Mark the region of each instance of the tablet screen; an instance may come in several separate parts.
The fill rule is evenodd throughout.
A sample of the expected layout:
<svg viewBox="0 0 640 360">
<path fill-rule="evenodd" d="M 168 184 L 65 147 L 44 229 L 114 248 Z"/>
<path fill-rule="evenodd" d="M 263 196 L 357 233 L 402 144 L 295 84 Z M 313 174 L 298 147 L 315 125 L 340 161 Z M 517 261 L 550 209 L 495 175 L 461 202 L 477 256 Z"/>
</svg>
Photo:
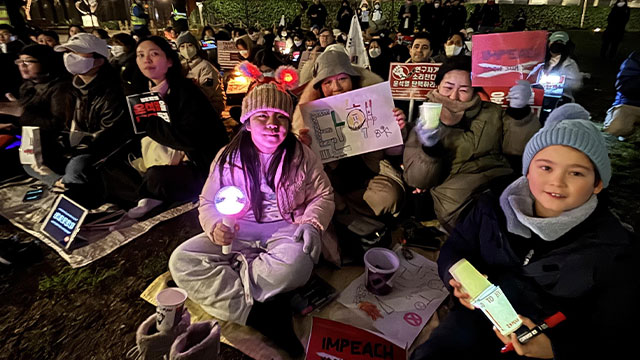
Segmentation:
<svg viewBox="0 0 640 360">
<path fill-rule="evenodd" d="M 52 210 L 47 217 L 41 230 L 61 246 L 68 248 L 76 235 L 88 211 L 62 194 L 56 201 Z"/>
</svg>

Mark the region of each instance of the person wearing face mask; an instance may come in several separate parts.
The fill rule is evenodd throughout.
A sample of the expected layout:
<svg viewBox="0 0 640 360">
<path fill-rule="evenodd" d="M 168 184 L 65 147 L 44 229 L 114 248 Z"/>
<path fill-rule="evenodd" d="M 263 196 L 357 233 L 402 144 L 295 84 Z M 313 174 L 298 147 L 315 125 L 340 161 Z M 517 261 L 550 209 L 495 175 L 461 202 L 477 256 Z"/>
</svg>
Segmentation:
<svg viewBox="0 0 640 360">
<path fill-rule="evenodd" d="M 224 111 L 225 107 L 226 97 L 217 69 L 206 59 L 206 54 L 201 50 L 199 42 L 189 32 L 179 36 L 177 40 L 178 49 L 182 59 L 182 66 L 186 73 L 187 78 L 193 80 L 206 95 L 214 109 L 220 114 Z"/>
<path fill-rule="evenodd" d="M 543 125 L 546 118 L 552 110 L 563 104 L 575 101 L 573 95 L 575 91 L 579 90 L 582 86 L 582 75 L 575 60 L 570 57 L 573 44 L 570 40 L 569 35 L 563 31 L 558 31 L 550 34 L 548 50 L 544 62 L 535 67 L 528 76 L 529 79 L 536 79 L 537 84 L 544 83 L 553 78 L 558 77 L 564 77 L 564 83 L 561 96 L 554 94 L 549 94 L 546 89 L 540 119 Z"/>
<path fill-rule="evenodd" d="M 335 192 L 336 200 L 336 212 L 343 214 L 354 214 L 388 220 L 398 216 L 404 203 L 405 191 L 400 170 L 393 164 L 402 153 L 403 145 L 354 156 L 325 164 L 325 168 Z M 309 144 L 313 141 L 300 111 L 300 104 L 366 87 L 383 81 L 379 76 L 366 69 L 352 65 L 347 54 L 342 50 L 336 51 L 329 48 L 317 58 L 313 71 L 313 77 L 301 95 L 293 117 L 292 129 L 303 143 Z M 401 109 L 390 109 L 389 114 L 398 124 L 401 130 L 405 127 L 405 115 Z"/>
<path fill-rule="evenodd" d="M 40 137 L 43 161 L 41 165 L 22 165 L 26 172 L 31 176 L 40 180 L 50 187 L 61 178 L 64 173 L 67 160 L 63 155 L 65 149 L 57 142 L 63 131 L 68 131 L 68 121 L 73 116 L 74 94 L 69 75 L 65 68 L 61 58 L 54 52 L 53 48 L 43 45 L 30 45 L 22 49 L 16 62 L 23 80 L 19 93 L 19 101 L 0 102 L 0 114 L 12 115 L 18 118 L 16 125 L 23 126 L 36 126 L 40 128 Z"/>
<path fill-rule="evenodd" d="M 111 45 L 109 63 L 117 70 L 120 75 L 124 89 L 125 94 L 128 95 L 135 93 L 135 89 L 133 87 L 133 83 L 136 81 L 135 78 L 140 76 L 137 70 L 137 66 L 135 62 L 135 49 L 136 43 L 134 39 L 131 35 L 124 33 L 117 33 L 111 39 Z"/>
<path fill-rule="evenodd" d="M 86 207 L 94 208 L 109 200 L 127 207 L 136 199 L 137 175 L 132 168 L 125 166 L 125 146 L 133 136 L 133 130 L 118 74 L 108 63 L 109 50 L 105 41 L 87 33 L 80 33 L 71 37 L 67 43 L 55 47 L 55 51 L 64 52 L 63 60 L 67 71 L 73 75 L 72 82 L 76 95 L 72 119 L 68 119 L 69 134 L 63 139 L 71 155 L 62 178 L 54 184 L 55 191 L 63 192 Z"/>
<path fill-rule="evenodd" d="M 445 47 L 445 56 L 449 57 L 461 55 L 469 56 L 470 52 L 466 47 L 464 40 L 465 38 L 464 34 L 460 33 L 453 33 L 449 38 L 445 44 L 444 49 Z"/>
<path fill-rule="evenodd" d="M 362 0 L 359 7 L 356 10 L 356 12 L 361 28 L 362 31 L 366 31 L 369 27 L 370 17 L 371 14 L 369 6 L 367 0 Z"/>
<path fill-rule="evenodd" d="M 386 29 L 387 25 L 387 19 L 382 10 L 380 0 L 374 0 L 373 10 L 370 19 L 369 24 L 371 28 L 371 33 L 377 33 L 381 31 Z"/>
<path fill-rule="evenodd" d="M 607 18 L 607 28 L 603 34 L 600 55 L 602 59 L 605 59 L 608 54 L 609 59 L 614 59 L 616 55 L 618 47 L 623 38 L 625 31 L 625 29 L 630 17 L 630 9 L 627 4 L 627 0 L 618 0 L 613 6 Z"/>
<path fill-rule="evenodd" d="M 253 62 L 255 55 L 255 53 L 259 48 L 256 46 L 248 35 L 243 35 L 235 40 L 235 43 L 238 50 L 241 58 L 250 62 Z"/>
<path fill-rule="evenodd" d="M 293 37 L 293 46 L 291 47 L 289 56 L 292 65 L 297 68 L 299 63 L 301 54 L 306 50 L 305 43 L 304 39 L 301 34 L 296 32 Z"/>
<path fill-rule="evenodd" d="M 427 95 L 427 101 L 442 104 L 439 122 L 426 124 L 419 117 L 408 137 L 404 153 L 404 181 L 414 189 L 410 200 L 415 206 L 415 216 L 419 219 L 432 219 L 432 210 L 444 229 L 450 232 L 474 197 L 490 187 L 502 185 L 502 180 L 509 182 L 527 141 L 541 126 L 528 104 L 532 93 L 528 82 L 515 84 L 509 92 L 510 104 L 506 111 L 496 104 L 482 101 L 471 84 L 471 59 L 467 56 L 456 56 L 447 59 L 441 66 L 435 77 L 437 88 Z"/>
<path fill-rule="evenodd" d="M 139 189 L 139 197 L 138 206 L 129 210 L 128 217 L 139 218 L 146 215 L 149 211 L 165 202 L 171 203 L 195 200 L 201 190 L 214 157 L 218 150 L 228 142 L 227 132 L 218 113 L 213 107 L 206 96 L 194 82 L 184 76 L 178 55 L 163 38 L 152 36 L 138 43 L 136 50 L 137 65 L 147 81 L 138 85 L 140 92 L 152 91 L 159 93 L 167 106 L 170 120 L 168 121 L 156 116 L 149 117 L 144 129 L 151 140 L 167 148 L 185 153 L 185 155 L 166 163 L 150 166 L 144 170 L 143 179 Z"/>
<path fill-rule="evenodd" d="M 373 38 L 370 42 L 368 51 L 369 57 L 369 62 L 371 66 L 371 71 L 380 76 L 384 81 L 388 80 L 389 74 L 389 68 L 391 60 L 391 50 L 388 45 L 388 40 L 385 38 Z"/>
</svg>

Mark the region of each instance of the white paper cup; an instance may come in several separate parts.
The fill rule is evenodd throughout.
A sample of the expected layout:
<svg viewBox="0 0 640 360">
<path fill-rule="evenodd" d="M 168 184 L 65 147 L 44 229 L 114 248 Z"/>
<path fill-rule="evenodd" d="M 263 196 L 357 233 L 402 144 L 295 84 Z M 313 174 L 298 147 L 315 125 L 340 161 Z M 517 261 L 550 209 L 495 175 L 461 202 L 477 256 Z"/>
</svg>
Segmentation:
<svg viewBox="0 0 640 360">
<path fill-rule="evenodd" d="M 392 251 L 385 248 L 376 247 L 368 250 L 364 255 L 365 271 L 365 285 L 370 292 L 376 295 L 385 295 L 390 293 L 392 289 L 392 285 L 391 281 L 394 275 L 397 271 L 399 267 L 399 257 Z"/>
<path fill-rule="evenodd" d="M 156 312 L 156 327 L 158 331 L 165 332 L 170 330 L 179 323 L 182 315 L 184 304 L 187 298 L 187 294 L 185 290 L 178 288 L 173 287 L 164 289 L 157 294 L 156 299 L 157 303 Z"/>
<path fill-rule="evenodd" d="M 442 104 L 438 103 L 426 102 L 419 106 L 420 116 L 421 122 L 421 126 L 426 129 L 435 129 L 438 125 L 442 107 Z"/>
</svg>

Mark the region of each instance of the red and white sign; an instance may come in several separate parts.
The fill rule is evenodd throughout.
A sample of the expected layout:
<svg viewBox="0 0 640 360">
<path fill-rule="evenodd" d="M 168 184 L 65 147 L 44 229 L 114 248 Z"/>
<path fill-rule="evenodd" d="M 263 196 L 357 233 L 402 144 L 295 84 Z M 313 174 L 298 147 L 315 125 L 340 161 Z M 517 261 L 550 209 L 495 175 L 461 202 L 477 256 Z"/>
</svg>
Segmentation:
<svg viewBox="0 0 640 360">
<path fill-rule="evenodd" d="M 378 358 L 383 359 L 402 360 L 406 360 L 406 351 L 398 346 L 368 331 L 335 321 L 314 317 L 310 338 L 307 348 L 306 359 L 311 360 L 338 359 L 360 360 Z"/>
<path fill-rule="evenodd" d="M 517 32 L 486 34 L 474 35 L 472 39 L 472 83 L 473 87 L 496 86 L 514 86 L 517 80 L 525 79 L 537 64 L 544 62 L 547 46 L 547 31 L 527 31 L 525 32 Z"/>
<path fill-rule="evenodd" d="M 389 79 L 393 100 L 408 100 L 415 99 L 424 100 L 428 92 L 436 88 L 435 79 L 436 74 L 439 69 L 441 64 L 437 63 L 390 63 Z"/>
<path fill-rule="evenodd" d="M 478 93 L 480 97 L 483 101 L 489 101 L 496 104 L 501 105 L 502 108 L 506 109 L 509 105 L 509 101 L 507 98 L 508 92 L 509 94 L 510 87 L 483 87 Z M 532 88 L 533 96 L 529 103 L 532 109 L 535 114 L 539 115 L 543 103 L 543 99 L 545 95 L 544 90 L 539 88 Z"/>
</svg>

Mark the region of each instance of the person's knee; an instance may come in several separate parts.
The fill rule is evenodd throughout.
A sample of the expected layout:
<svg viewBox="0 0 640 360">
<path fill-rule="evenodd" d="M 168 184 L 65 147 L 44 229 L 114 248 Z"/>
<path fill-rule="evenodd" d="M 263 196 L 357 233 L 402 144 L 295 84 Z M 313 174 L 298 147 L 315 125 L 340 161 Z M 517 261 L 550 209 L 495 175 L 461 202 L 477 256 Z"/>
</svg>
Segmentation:
<svg viewBox="0 0 640 360">
<path fill-rule="evenodd" d="M 387 214 L 396 214 L 399 210 L 404 197 L 404 190 L 402 186 L 392 179 L 388 177 L 380 175 L 370 181 L 368 187 L 363 196 L 364 200 L 371 208 L 376 216 Z"/>
<path fill-rule="evenodd" d="M 273 252 L 269 255 L 274 259 L 282 261 L 279 266 L 271 268 L 268 272 L 269 282 L 282 285 L 285 289 L 293 289 L 304 285 L 308 280 L 311 275 L 314 265 L 310 255 L 303 252 L 303 247 L 302 242 L 298 243 L 293 243 L 282 246 L 278 249 L 276 253 Z M 283 251 L 288 254 L 285 262 L 277 253 Z"/>
</svg>

